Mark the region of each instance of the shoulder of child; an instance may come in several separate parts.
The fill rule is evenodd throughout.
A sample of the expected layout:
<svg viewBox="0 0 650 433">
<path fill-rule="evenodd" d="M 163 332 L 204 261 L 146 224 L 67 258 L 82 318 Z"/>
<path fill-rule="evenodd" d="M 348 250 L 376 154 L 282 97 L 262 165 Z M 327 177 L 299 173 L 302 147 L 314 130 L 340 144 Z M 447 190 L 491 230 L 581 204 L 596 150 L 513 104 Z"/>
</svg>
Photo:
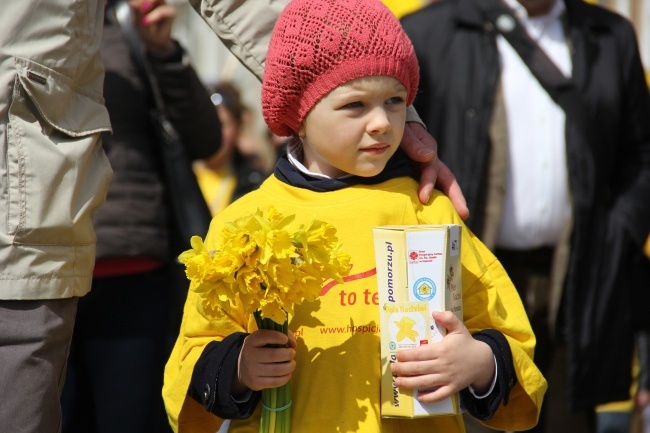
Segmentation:
<svg viewBox="0 0 650 433">
<path fill-rule="evenodd" d="M 450 199 L 442 192 L 434 189 L 434 190 L 427 204 L 421 205 L 416 193 L 414 205 L 420 214 L 419 218 L 421 223 L 436 224 L 463 224 L 462 220 L 456 211 Z"/>
</svg>

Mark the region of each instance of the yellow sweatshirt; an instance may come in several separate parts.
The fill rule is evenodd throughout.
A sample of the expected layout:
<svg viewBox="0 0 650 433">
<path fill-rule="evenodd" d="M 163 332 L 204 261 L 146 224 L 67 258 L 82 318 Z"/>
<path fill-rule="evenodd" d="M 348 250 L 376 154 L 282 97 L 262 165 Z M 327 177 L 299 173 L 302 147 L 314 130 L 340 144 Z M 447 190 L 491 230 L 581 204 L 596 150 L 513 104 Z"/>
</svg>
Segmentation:
<svg viewBox="0 0 650 433">
<path fill-rule="evenodd" d="M 290 318 L 289 327 L 297 336 L 297 368 L 292 377 L 292 431 L 300 433 L 364 432 L 447 433 L 464 432 L 462 416 L 442 416 L 413 420 L 381 418 L 379 410 L 380 368 L 377 292 L 372 227 L 390 224 L 419 224 L 462 223 L 447 197 L 436 192 L 426 206 L 419 204 L 416 181 L 403 176 L 375 185 L 360 185 L 330 192 L 316 192 L 288 185 L 271 176 L 260 188 L 232 204 L 214 218 L 206 240 L 207 249 L 214 249 L 222 224 L 272 205 L 284 215 L 296 214 L 295 224 L 306 223 L 315 218 L 334 224 L 344 249 L 351 257 L 353 279 L 342 285 L 327 286 L 317 301 L 297 306 L 295 316 Z M 503 430 L 521 430 L 530 428 L 536 423 L 547 383 L 532 361 L 535 339 L 518 294 L 499 262 L 469 230 L 463 227 L 462 250 L 462 274 L 464 323 L 471 333 L 491 327 L 503 333 L 510 344 L 518 383 L 513 389 L 507 406 L 501 406 L 487 425 Z M 207 344 L 235 332 L 253 332 L 256 328 L 254 318 L 235 313 L 223 319 L 209 319 L 196 310 L 194 294 L 190 293 L 186 302 L 180 334 L 166 367 L 163 394 L 170 420 L 175 431 L 214 433 L 222 422 L 187 395 L 194 365 Z M 258 432 L 259 408 L 249 420 L 233 420 L 230 427 L 231 432 Z"/>
</svg>

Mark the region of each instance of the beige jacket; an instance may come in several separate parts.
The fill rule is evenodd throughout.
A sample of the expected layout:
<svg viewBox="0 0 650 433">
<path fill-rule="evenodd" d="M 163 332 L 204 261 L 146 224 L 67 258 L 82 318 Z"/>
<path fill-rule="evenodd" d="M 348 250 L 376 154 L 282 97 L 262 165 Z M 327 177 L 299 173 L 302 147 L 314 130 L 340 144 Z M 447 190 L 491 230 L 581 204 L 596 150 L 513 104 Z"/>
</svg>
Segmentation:
<svg viewBox="0 0 650 433">
<path fill-rule="evenodd" d="M 98 52 L 103 21 L 103 0 L 49 0 L 45 2 L 22 0 L 3 2 L 0 20 L 0 222 L 0 299 L 53 299 L 84 295 L 89 291 L 94 261 L 95 241 L 92 220 L 93 212 L 104 200 L 111 174 L 110 166 L 101 146 L 99 132 L 110 130 L 109 116 L 102 102 L 103 72 Z"/>
</svg>

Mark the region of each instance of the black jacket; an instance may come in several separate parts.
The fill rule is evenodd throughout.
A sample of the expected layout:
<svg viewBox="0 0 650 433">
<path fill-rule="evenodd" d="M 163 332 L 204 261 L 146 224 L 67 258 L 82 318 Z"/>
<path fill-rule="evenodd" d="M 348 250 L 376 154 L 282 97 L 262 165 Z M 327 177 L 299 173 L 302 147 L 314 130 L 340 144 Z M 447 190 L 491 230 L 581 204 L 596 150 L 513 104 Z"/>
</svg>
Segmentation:
<svg viewBox="0 0 650 433">
<path fill-rule="evenodd" d="M 575 410 L 601 403 L 629 398 L 634 329 L 650 326 L 650 266 L 641 253 L 643 243 L 650 232 L 650 101 L 633 29 L 627 20 L 602 8 L 576 0 L 565 0 L 572 52 L 573 78 L 588 108 L 588 125 L 567 115 L 566 138 L 570 188 L 573 201 L 574 228 L 571 237 L 571 249 L 563 293 L 563 327 L 569 352 L 570 401 Z M 490 145 L 488 132 L 495 89 L 500 72 L 495 30 L 486 21 L 472 0 L 442 0 L 404 18 L 403 25 L 413 42 L 421 68 L 420 90 L 414 104 L 439 146 L 439 155 L 456 176 L 465 195 L 472 215 L 467 224 L 480 235 L 485 206 L 485 183 Z"/>
<path fill-rule="evenodd" d="M 129 48 L 109 6 L 103 31 L 101 54 L 106 71 L 104 94 L 114 133 L 102 135 L 103 145 L 114 171 L 105 204 L 98 209 L 95 215 L 95 228 L 97 236 L 97 258 L 121 258 L 142 256 L 162 260 L 169 260 L 171 256 L 170 243 L 171 214 L 168 207 L 157 149 L 159 145 L 152 130 L 148 112 L 150 105 L 145 87 L 130 56 Z M 187 147 L 188 154 L 192 159 L 205 158 L 218 150 L 221 138 L 220 124 L 214 107 L 205 88 L 190 66 L 182 62 L 182 52 L 178 46 L 179 51 L 175 57 L 164 61 L 152 59 L 152 67 L 160 86 L 170 119 Z"/>
</svg>

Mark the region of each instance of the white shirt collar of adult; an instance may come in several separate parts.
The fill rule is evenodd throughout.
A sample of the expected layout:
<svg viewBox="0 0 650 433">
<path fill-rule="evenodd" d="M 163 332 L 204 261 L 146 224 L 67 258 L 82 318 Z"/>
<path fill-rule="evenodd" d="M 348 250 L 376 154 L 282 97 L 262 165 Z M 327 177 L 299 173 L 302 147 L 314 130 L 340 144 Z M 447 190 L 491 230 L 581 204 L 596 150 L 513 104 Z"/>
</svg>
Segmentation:
<svg viewBox="0 0 650 433">
<path fill-rule="evenodd" d="M 526 8 L 516 0 L 503 0 L 506 5 L 513 10 L 514 14 L 517 18 L 526 28 L 528 32 L 533 39 L 538 39 L 544 29 L 545 25 L 558 19 L 563 14 L 566 9 L 566 7 L 563 0 L 556 0 L 548 13 L 539 16 L 529 17 Z"/>
</svg>

